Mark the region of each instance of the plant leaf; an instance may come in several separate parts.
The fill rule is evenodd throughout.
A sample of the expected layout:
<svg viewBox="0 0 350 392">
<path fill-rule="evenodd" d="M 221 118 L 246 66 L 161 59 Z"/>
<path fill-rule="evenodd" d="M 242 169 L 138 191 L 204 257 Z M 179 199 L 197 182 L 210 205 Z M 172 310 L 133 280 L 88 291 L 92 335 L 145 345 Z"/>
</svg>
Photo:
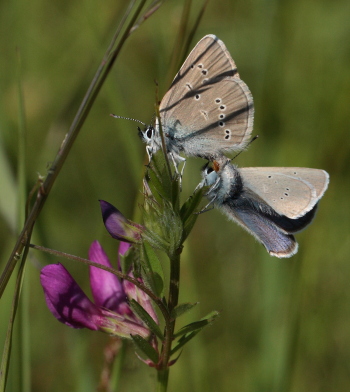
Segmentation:
<svg viewBox="0 0 350 392">
<path fill-rule="evenodd" d="M 219 314 L 219 313 L 215 311 L 210 313 L 206 316 L 200 320 L 189 324 L 183 327 L 176 333 L 175 332 L 174 338 L 180 337 L 180 336 L 188 334 L 194 331 L 198 331 L 202 329 L 206 326 L 211 324 Z"/>
<path fill-rule="evenodd" d="M 154 293 L 159 297 L 161 297 L 163 293 L 164 281 L 164 275 L 163 271 L 162 266 L 153 248 L 148 242 L 144 241 L 143 244 L 143 258 L 141 258 L 141 263 L 144 270 L 145 275 L 145 279 L 147 280 L 151 287 Z"/>
<path fill-rule="evenodd" d="M 175 319 L 179 317 L 190 310 L 200 302 L 195 302 L 197 303 L 184 303 L 180 304 L 173 309 L 171 313 L 172 320 L 173 319 Z"/>
<path fill-rule="evenodd" d="M 156 364 L 159 360 L 159 356 L 157 352 L 153 347 L 147 340 L 142 337 L 138 335 L 131 335 L 131 337 L 136 345 L 152 362 Z"/>
<path fill-rule="evenodd" d="M 181 329 L 175 335 L 175 337 L 181 336 L 175 347 L 171 350 L 171 356 L 175 353 L 187 343 L 194 337 L 206 326 L 211 324 L 219 314 L 218 312 L 214 311 L 209 314 L 205 317 L 199 321 L 189 324 Z"/>
<path fill-rule="evenodd" d="M 157 337 L 163 341 L 164 339 L 163 333 L 161 332 L 160 328 L 149 314 L 137 301 L 131 299 L 130 304 L 130 305 L 132 309 L 138 316 L 147 326 Z"/>
</svg>

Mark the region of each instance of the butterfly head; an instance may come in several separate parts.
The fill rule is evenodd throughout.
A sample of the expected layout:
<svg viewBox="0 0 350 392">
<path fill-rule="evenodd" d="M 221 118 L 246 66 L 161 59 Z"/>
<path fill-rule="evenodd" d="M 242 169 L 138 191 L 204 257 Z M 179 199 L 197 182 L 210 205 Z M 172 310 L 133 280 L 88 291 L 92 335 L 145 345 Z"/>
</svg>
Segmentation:
<svg viewBox="0 0 350 392">
<path fill-rule="evenodd" d="M 139 126 L 138 129 L 138 134 L 142 141 L 148 145 L 150 145 L 152 142 L 154 138 L 155 130 L 153 126 L 151 125 L 146 125 L 144 129 L 142 130 Z"/>
<path fill-rule="evenodd" d="M 139 126 L 138 128 L 138 132 L 139 136 L 144 143 L 146 143 L 146 149 L 149 159 L 149 161 L 151 161 L 152 155 L 157 152 L 160 148 L 160 146 L 158 134 L 156 129 L 151 125 L 145 125 L 145 128 L 142 130 Z"/>
<path fill-rule="evenodd" d="M 209 166 L 209 161 L 202 169 L 203 185 L 206 186 L 211 186 L 216 183 L 216 182 L 218 179 L 218 175 L 214 168 L 210 165 Z"/>
</svg>

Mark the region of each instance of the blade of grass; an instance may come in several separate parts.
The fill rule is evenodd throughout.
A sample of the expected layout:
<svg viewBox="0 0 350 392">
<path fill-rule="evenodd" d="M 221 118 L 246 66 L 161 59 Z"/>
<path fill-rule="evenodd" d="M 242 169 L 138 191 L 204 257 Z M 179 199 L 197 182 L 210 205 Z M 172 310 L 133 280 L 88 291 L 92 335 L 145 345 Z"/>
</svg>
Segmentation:
<svg viewBox="0 0 350 392">
<path fill-rule="evenodd" d="M 13 330 L 16 313 L 18 307 L 23 279 L 26 264 L 25 261 L 28 251 L 29 247 L 26 247 L 24 251 L 20 266 L 18 272 L 13 300 L 12 305 L 11 312 L 6 335 L 3 353 L 0 370 L 0 392 L 4 392 L 6 387 L 7 378 L 9 367 L 11 351 Z"/>
<path fill-rule="evenodd" d="M 209 0 L 205 0 L 203 5 L 198 14 L 195 22 L 191 30 L 187 36 L 186 42 L 183 50 L 181 59 L 180 64 L 182 64 L 185 60 L 189 51 L 191 43 L 199 25 L 203 16 Z"/>
<path fill-rule="evenodd" d="M 169 69 L 167 86 L 169 86 L 179 68 L 182 63 L 182 59 L 184 54 L 184 48 L 183 44 L 187 29 L 192 1 L 193 0 L 186 0 L 184 5 L 179 27 L 179 29 L 172 53 Z"/>
<path fill-rule="evenodd" d="M 29 311 L 29 301 L 30 295 L 28 282 L 24 280 L 25 269 L 23 267 L 23 272 L 22 283 L 20 287 L 23 293 L 21 301 L 19 303 L 19 313 L 17 334 L 16 339 L 18 343 L 19 350 L 17 353 L 20 366 L 17 367 L 20 373 L 16 372 L 16 376 L 20 381 L 20 387 L 22 391 L 29 391 L 31 383 L 30 360 L 30 334 Z M 18 220 L 17 227 L 18 234 L 25 221 L 28 212 L 23 208 L 26 204 L 26 125 L 25 106 L 22 82 L 22 70 L 21 55 L 19 49 L 17 49 L 18 73 L 18 94 L 19 116 L 18 139 L 18 186 L 19 194 L 17 202 Z M 16 311 L 14 309 L 14 318 Z"/>
</svg>

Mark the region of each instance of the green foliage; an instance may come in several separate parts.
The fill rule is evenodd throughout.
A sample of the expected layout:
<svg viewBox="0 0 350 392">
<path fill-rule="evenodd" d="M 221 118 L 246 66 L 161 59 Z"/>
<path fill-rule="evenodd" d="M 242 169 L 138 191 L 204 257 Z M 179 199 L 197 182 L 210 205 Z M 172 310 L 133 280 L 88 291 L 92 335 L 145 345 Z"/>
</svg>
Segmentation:
<svg viewBox="0 0 350 392">
<path fill-rule="evenodd" d="M 142 275 L 144 281 L 148 283 L 153 292 L 160 298 L 163 296 L 164 280 L 164 276 L 162 266 L 154 250 L 147 242 L 143 242 L 143 251 L 140 258 L 144 273 Z"/>
<path fill-rule="evenodd" d="M 175 319 L 186 313 L 195 307 L 199 303 L 184 303 L 177 305 L 173 310 L 170 316 L 174 319 Z"/>
<path fill-rule="evenodd" d="M 159 359 L 159 355 L 149 342 L 145 339 L 138 335 L 131 335 L 132 338 L 137 347 L 146 355 L 146 357 L 150 359 L 153 363 L 157 363 Z"/>
<path fill-rule="evenodd" d="M 137 314 L 148 327 L 161 341 L 165 339 L 159 327 L 153 319 L 148 313 L 139 303 L 134 300 L 130 301 L 130 305 L 135 313 Z"/>
</svg>

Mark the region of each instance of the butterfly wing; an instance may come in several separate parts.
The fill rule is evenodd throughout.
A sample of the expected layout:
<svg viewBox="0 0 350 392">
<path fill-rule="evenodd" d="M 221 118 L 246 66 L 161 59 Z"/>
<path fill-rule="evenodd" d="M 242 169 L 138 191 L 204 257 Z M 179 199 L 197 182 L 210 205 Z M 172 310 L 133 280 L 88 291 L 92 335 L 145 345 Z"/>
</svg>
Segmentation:
<svg viewBox="0 0 350 392">
<path fill-rule="evenodd" d="M 226 151 L 243 149 L 248 142 L 253 126 L 253 119 L 254 113 L 252 96 L 247 86 L 240 78 L 235 64 L 223 42 L 213 35 L 207 35 L 201 40 L 192 51 L 176 76 L 170 88 L 164 97 L 160 105 L 161 120 L 164 131 L 171 143 L 179 149 L 184 151 L 187 155 L 196 155 L 206 157 L 212 157 Z"/>
<path fill-rule="evenodd" d="M 293 256 L 298 251 L 298 245 L 293 235 L 287 233 L 282 230 L 269 219 L 257 212 L 254 208 L 250 208 L 246 204 L 245 208 L 239 208 L 237 205 L 233 206 L 228 203 L 221 207 L 228 217 L 237 223 L 255 237 L 260 242 L 265 246 L 270 255 L 280 258 L 285 258 Z"/>
<path fill-rule="evenodd" d="M 253 168 L 245 168 L 239 169 L 244 185 L 255 193 L 278 213 L 292 219 L 298 219 L 313 209 L 328 187 L 329 179 L 328 173 L 322 170 L 306 168 L 265 167 L 255 167 Z"/>
</svg>

